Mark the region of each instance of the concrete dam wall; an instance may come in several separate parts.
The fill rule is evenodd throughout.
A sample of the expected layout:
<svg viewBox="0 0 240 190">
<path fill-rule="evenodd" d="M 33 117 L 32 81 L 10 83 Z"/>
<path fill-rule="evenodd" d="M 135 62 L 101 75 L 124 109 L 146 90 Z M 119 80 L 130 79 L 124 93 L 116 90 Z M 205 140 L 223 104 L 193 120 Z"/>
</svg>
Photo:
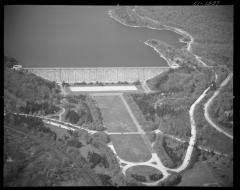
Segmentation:
<svg viewBox="0 0 240 190">
<path fill-rule="evenodd" d="M 108 82 L 133 82 L 138 80 L 142 82 L 151 78 L 169 69 L 169 67 L 97 67 L 93 68 L 23 68 L 37 75 L 49 80 L 59 82 L 75 83 L 80 82 Z"/>
</svg>

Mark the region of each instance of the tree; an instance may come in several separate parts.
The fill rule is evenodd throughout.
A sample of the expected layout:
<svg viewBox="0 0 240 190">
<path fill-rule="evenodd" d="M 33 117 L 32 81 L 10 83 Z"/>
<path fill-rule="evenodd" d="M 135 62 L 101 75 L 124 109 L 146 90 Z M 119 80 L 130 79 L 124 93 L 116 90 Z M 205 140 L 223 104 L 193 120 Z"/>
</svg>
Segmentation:
<svg viewBox="0 0 240 190">
<path fill-rule="evenodd" d="M 136 174 L 131 174 L 131 178 L 132 177 L 136 180 L 142 182 L 146 182 L 147 181 L 145 176 L 140 175 Z"/>
<path fill-rule="evenodd" d="M 215 82 L 213 81 L 210 87 L 210 90 L 214 91 L 217 90 L 217 87 Z"/>
<path fill-rule="evenodd" d="M 68 111 L 66 115 L 66 119 L 69 119 L 69 122 L 75 124 L 77 123 L 80 117 L 79 116 L 75 111 L 71 110 L 69 111 Z"/>
<path fill-rule="evenodd" d="M 13 66 L 18 64 L 18 62 L 15 58 L 6 56 L 4 56 L 4 65 L 5 67 L 12 68 Z"/>
<path fill-rule="evenodd" d="M 94 152 L 89 152 L 88 155 L 88 159 L 91 164 L 92 162 L 91 168 L 94 168 L 97 164 L 101 163 L 102 159 L 102 157 L 98 154 Z"/>
<path fill-rule="evenodd" d="M 100 144 L 98 143 L 106 144 L 110 142 L 110 136 L 107 134 L 103 132 L 99 132 L 92 135 L 92 137 L 93 140 L 92 141 L 93 144 Z"/>
<path fill-rule="evenodd" d="M 160 180 L 163 176 L 163 174 L 161 173 L 157 173 L 159 174 L 153 174 L 149 176 L 150 180 L 155 181 L 156 181 Z"/>
<path fill-rule="evenodd" d="M 81 148 L 82 147 L 82 143 L 77 140 L 79 139 L 76 138 L 72 138 L 74 139 L 68 140 L 67 145 L 70 146 L 77 148 Z"/>
<path fill-rule="evenodd" d="M 110 176 L 102 174 L 97 174 L 101 180 L 103 185 L 105 185 L 110 186 L 108 185 L 113 186 L 112 181 Z"/>
<path fill-rule="evenodd" d="M 137 81 L 133 82 L 134 85 L 141 85 L 141 83 L 138 79 Z"/>
<path fill-rule="evenodd" d="M 163 183 L 164 186 L 174 186 L 180 183 L 181 182 L 181 178 L 182 178 L 180 174 L 174 172 L 174 173 L 171 174 Z"/>
</svg>

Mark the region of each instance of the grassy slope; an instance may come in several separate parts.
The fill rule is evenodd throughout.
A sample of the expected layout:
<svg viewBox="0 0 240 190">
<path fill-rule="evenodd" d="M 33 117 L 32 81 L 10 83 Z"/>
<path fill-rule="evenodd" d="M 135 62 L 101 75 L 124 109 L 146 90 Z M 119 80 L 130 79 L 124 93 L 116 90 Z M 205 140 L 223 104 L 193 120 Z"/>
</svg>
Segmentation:
<svg viewBox="0 0 240 190">
<path fill-rule="evenodd" d="M 14 110 L 18 110 L 19 106 L 25 105 L 27 101 L 37 103 L 48 102 L 51 104 L 57 103 L 60 96 L 59 91 L 57 93 L 58 86 L 53 82 L 48 81 L 31 73 L 19 71 L 15 71 L 8 68 L 4 68 L 4 101 L 5 105 L 4 105 L 6 109 Z"/>
<path fill-rule="evenodd" d="M 180 184 L 177 185 L 180 186 L 203 186 L 204 184 L 211 183 L 219 183 L 219 179 L 218 179 L 214 176 L 212 172 L 206 164 L 202 163 L 199 163 L 194 166 L 194 167 L 183 174 L 182 180 Z"/>
<path fill-rule="evenodd" d="M 10 131 L 6 130 L 5 137 L 6 143 L 4 143 L 5 147 L 5 152 L 4 157 L 13 159 L 12 163 L 5 160 L 4 169 L 4 174 L 5 186 L 52 186 L 57 185 L 59 186 L 66 182 L 69 185 L 94 185 L 97 183 L 91 183 L 91 180 L 86 180 L 86 175 L 94 175 L 89 170 L 88 173 L 77 164 L 74 161 L 73 166 L 71 166 L 73 159 L 68 154 L 68 156 L 61 150 L 57 147 L 50 144 L 46 140 L 42 140 L 37 136 L 24 132 L 20 132 L 23 130 Z M 30 138 L 22 138 L 26 136 Z M 13 148 L 17 146 L 17 150 Z M 20 171 L 21 175 L 18 175 Z"/>
<path fill-rule="evenodd" d="M 15 121 L 16 117 L 9 117 L 7 113 L 5 120 L 4 129 L 8 130 L 9 125 L 14 131 L 10 133 L 11 138 L 7 140 L 7 135 L 4 136 L 5 144 L 8 147 L 4 147 L 5 170 L 4 171 L 6 186 L 17 185 L 15 186 L 24 185 L 29 185 L 28 181 L 31 180 L 32 174 L 36 177 L 31 181 L 31 185 L 35 186 L 41 183 L 42 186 L 49 186 L 56 185 L 60 186 L 65 185 L 71 186 L 72 185 L 76 186 L 91 185 L 101 185 L 101 183 L 97 184 L 90 183 L 93 179 L 97 181 L 101 180 L 103 184 L 118 185 L 132 185 L 137 183 L 134 180 L 128 179 L 122 174 L 115 156 L 107 145 L 102 143 L 92 144 L 97 140 L 92 136 L 91 136 L 86 132 L 82 131 L 78 133 L 69 133 L 65 131 L 55 130 L 45 130 L 49 128 L 35 124 L 32 128 L 32 119 L 29 120 L 21 116 L 17 117 L 19 119 Z M 22 154 L 13 150 L 9 146 L 17 147 L 19 151 L 21 150 L 30 152 L 23 158 L 19 159 L 17 163 L 13 162 L 7 162 L 8 157 L 14 159 L 13 154 L 19 156 Z M 89 152 L 94 152 L 105 160 L 104 165 L 99 162 L 98 158 L 89 159 Z M 97 168 L 101 168 L 97 175 L 93 170 L 92 165 L 96 165 Z M 24 176 L 17 175 L 19 169 L 25 169 L 21 172 Z M 29 142 L 27 138 L 22 138 L 29 135 L 31 142 Z M 33 146 L 32 141 L 38 144 L 36 148 Z M 57 157 L 49 158 L 48 153 Z M 15 168 L 17 172 L 13 173 L 11 168 Z M 30 153 L 33 151 L 38 152 L 37 155 Z M 41 159 L 33 160 L 32 157 L 36 158 L 41 157 Z M 54 162 L 54 164 L 49 163 L 48 161 Z M 20 131 L 21 138 L 18 137 Z M 43 147 L 44 149 L 40 149 L 37 147 Z M 25 157 L 29 159 L 25 162 Z M 13 133 L 16 129 L 17 134 Z M 31 165 L 30 169 L 27 165 Z"/>
</svg>

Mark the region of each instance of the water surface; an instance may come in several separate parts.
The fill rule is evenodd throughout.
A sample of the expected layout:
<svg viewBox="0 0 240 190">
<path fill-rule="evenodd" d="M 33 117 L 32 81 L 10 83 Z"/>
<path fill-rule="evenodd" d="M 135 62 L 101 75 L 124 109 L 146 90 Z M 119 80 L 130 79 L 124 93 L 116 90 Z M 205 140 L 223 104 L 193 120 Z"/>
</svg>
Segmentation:
<svg viewBox="0 0 240 190">
<path fill-rule="evenodd" d="M 155 38 L 166 42 L 177 47 L 181 47 L 186 44 L 179 42 L 180 35 L 168 30 L 159 31 L 145 28 L 133 28 L 124 26 L 110 18 L 108 14 L 108 10 L 114 8 L 109 6 L 55 6 L 51 5 L 45 6 L 6 6 L 4 9 L 4 51 L 5 55 L 14 56 L 24 67 L 140 67 L 163 66 L 167 66 L 166 62 L 150 47 L 146 46 L 143 42 L 150 38 Z"/>
</svg>

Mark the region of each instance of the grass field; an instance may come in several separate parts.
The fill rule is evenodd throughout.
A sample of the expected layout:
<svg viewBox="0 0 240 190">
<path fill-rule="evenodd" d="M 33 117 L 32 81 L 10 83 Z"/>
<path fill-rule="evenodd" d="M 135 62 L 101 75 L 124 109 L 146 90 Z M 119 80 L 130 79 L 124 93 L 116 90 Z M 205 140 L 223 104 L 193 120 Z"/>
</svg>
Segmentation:
<svg viewBox="0 0 240 190">
<path fill-rule="evenodd" d="M 182 174 L 182 180 L 180 184 L 177 185 L 180 186 L 204 186 L 204 184 L 219 183 L 219 179 L 216 178 L 213 174 L 210 168 L 208 168 L 207 164 L 201 163 L 197 163 L 192 169 L 188 170 Z"/>
<path fill-rule="evenodd" d="M 111 139 L 111 140 L 117 153 L 119 157 L 127 161 L 137 162 L 141 162 L 149 160 L 151 157 L 152 156 L 150 151 L 144 142 L 143 138 L 138 134 L 131 134 L 127 135 L 126 134 L 122 135 L 110 135 Z"/>
<path fill-rule="evenodd" d="M 109 132 L 134 132 L 138 131 L 130 116 L 127 110 L 119 96 L 94 96 L 95 101 L 96 100 L 99 107 L 102 113 L 104 126 L 105 125 L 106 126 Z"/>
</svg>

